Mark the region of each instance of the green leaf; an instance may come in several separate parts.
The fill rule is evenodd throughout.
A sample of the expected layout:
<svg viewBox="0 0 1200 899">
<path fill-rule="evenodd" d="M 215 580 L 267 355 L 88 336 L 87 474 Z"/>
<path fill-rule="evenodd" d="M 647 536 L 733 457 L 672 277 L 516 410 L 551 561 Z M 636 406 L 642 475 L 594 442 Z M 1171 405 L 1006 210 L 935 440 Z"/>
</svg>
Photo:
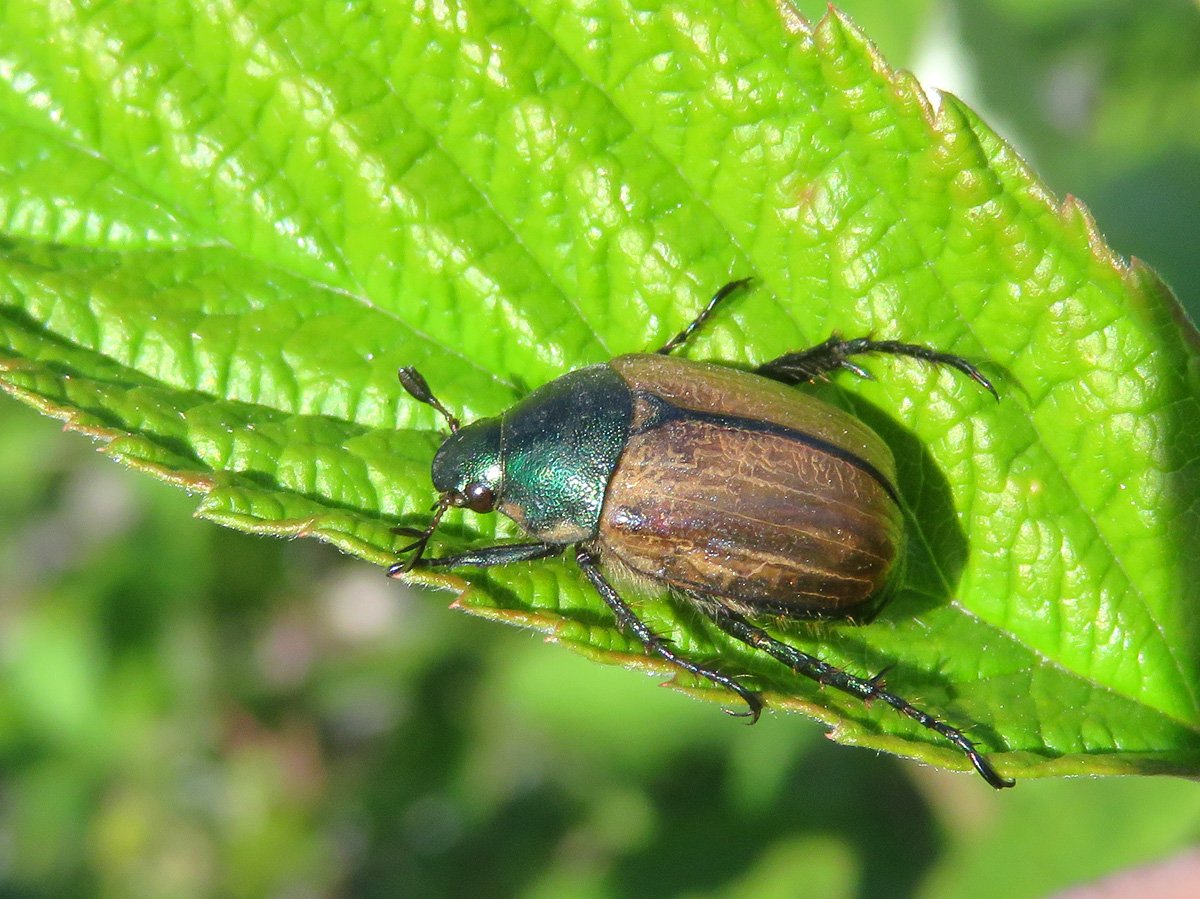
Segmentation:
<svg viewBox="0 0 1200 899">
<path fill-rule="evenodd" d="M 962 378 L 897 360 L 870 361 L 877 381 L 843 381 L 832 396 L 876 427 L 896 452 L 910 532 L 905 588 L 870 626 L 783 627 L 786 639 L 858 674 L 890 668 L 891 689 L 965 727 L 1006 774 L 1200 772 L 1200 590 L 1194 543 L 1200 528 L 1197 334 L 1152 272 L 1114 257 L 1080 202 L 1054 200 L 1008 146 L 952 96 L 935 112 L 910 74 L 890 70 L 849 22 L 832 13 L 815 26 L 768 2 L 675 2 L 650 12 L 622 4 L 473 2 L 381 8 L 274 1 L 249 4 L 112 4 L 92 9 L 14 1 L 0 8 L 0 383 L 8 392 L 102 441 L 109 456 L 203 495 L 198 515 L 251 532 L 316 536 L 379 565 L 395 560 L 391 525 L 423 523 L 432 497 L 428 472 L 440 422 L 395 385 L 396 367 L 415 364 L 464 419 L 499 412 L 525 391 L 577 366 L 662 343 L 730 277 L 754 276 L 756 289 L 719 316 L 688 354 L 750 365 L 841 331 L 916 340 L 982 361 L 1003 391 L 999 405 Z M 803 709 L 835 726 L 835 738 L 963 769 L 966 760 L 931 734 L 883 707 L 869 708 L 795 677 L 661 596 L 638 601 L 644 619 L 688 657 L 752 676 L 774 706 Z M 594 657 L 672 673 L 621 632 L 569 562 L 549 561 L 425 580 L 462 590 L 456 605 L 474 613 L 538 628 Z M 449 548 L 517 535 L 512 523 L 455 513 L 441 533 Z M 681 684 L 723 702 L 730 698 L 680 677 Z"/>
</svg>

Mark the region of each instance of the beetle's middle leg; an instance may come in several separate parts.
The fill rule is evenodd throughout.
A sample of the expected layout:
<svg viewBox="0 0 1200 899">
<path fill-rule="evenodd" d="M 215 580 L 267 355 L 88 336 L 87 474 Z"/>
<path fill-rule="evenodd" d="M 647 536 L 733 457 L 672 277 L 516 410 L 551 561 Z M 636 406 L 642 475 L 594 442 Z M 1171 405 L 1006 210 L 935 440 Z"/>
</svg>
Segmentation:
<svg viewBox="0 0 1200 899">
<path fill-rule="evenodd" d="M 580 568 L 612 611 L 620 627 L 635 636 L 647 650 L 693 675 L 707 679 L 734 692 L 747 704 L 748 710 L 744 712 L 735 712 L 725 709 L 726 713 L 736 717 L 749 717 L 753 724 L 758 718 L 762 708 L 762 702 L 758 695 L 720 672 L 698 665 L 682 657 L 673 651 L 664 639 L 657 636 L 638 617 L 607 580 L 597 566 L 594 554 L 581 546 L 576 546 L 576 559 Z"/>
<path fill-rule="evenodd" d="M 1013 780 L 1001 777 L 975 746 L 962 732 L 914 706 L 906 700 L 884 689 L 881 675 L 871 678 L 860 678 L 776 639 L 738 614 L 721 606 L 700 605 L 719 628 L 740 641 L 773 657 L 797 673 L 856 697 L 866 703 L 880 699 L 902 714 L 945 738 L 966 755 L 975 769 L 993 788 L 1000 789 L 1013 786 Z"/>
<path fill-rule="evenodd" d="M 835 335 L 822 343 L 805 350 L 786 354 L 770 361 L 755 369 L 755 373 L 787 384 L 807 383 L 839 369 L 847 370 L 861 377 L 871 379 L 871 374 L 850 359 L 854 356 L 873 353 L 889 354 L 917 359 L 931 364 L 950 367 L 968 376 L 999 399 L 998 393 L 990 381 L 971 363 L 962 357 L 940 351 L 926 346 L 891 340 L 874 340 L 868 337 L 847 340 Z"/>
</svg>

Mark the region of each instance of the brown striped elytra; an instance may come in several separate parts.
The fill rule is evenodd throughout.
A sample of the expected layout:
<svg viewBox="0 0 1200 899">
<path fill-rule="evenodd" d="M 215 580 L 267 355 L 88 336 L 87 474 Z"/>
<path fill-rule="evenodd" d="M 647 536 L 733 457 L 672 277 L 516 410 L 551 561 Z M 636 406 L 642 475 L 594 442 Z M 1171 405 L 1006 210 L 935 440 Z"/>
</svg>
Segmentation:
<svg viewBox="0 0 1200 899">
<path fill-rule="evenodd" d="M 618 574 L 667 588 L 735 639 L 778 660 L 796 673 L 869 702 L 879 700 L 946 739 L 964 753 L 978 773 L 994 788 L 1011 786 L 962 732 L 884 688 L 882 678 L 854 676 L 767 634 L 755 618 L 844 618 L 871 607 L 887 594 L 900 557 L 905 530 L 892 454 L 880 437 L 858 419 L 794 388 L 842 369 L 866 376 L 853 357 L 873 353 L 898 355 L 956 369 L 996 395 L 991 383 L 965 359 L 921 345 L 867 338 L 831 339 L 806 350 L 785 354 L 749 372 L 670 357 L 728 295 L 747 281 L 727 283 L 688 327 L 653 354 L 632 354 L 571 372 L 534 391 L 501 415 L 462 426 L 437 399 L 414 369 L 401 369 L 401 383 L 413 397 L 436 408 L 452 430 L 433 460 L 432 479 L 439 496 L 432 522 L 424 529 L 397 528 L 417 540 L 400 552 L 412 554 L 389 570 L 392 577 L 422 567 L 484 567 L 548 558 L 571 548 L 577 564 L 624 629 L 654 655 L 739 695 L 748 709 L 734 714 L 757 720 L 763 700 L 728 673 L 687 659 L 646 625 L 610 582 Z M 424 555 L 444 511 L 453 507 L 481 513 L 499 511 L 513 519 L 532 539 L 439 557 Z"/>
<path fill-rule="evenodd" d="M 719 598 L 745 615 L 760 611 L 790 616 L 841 617 L 875 600 L 886 588 L 903 538 L 903 518 L 894 490 L 895 468 L 888 446 L 858 420 L 829 405 L 779 383 L 730 369 L 658 355 L 635 355 L 616 358 L 611 364 L 633 393 L 633 422 L 622 454 L 610 478 L 595 538 L 601 559 L 613 558 L 634 572 L 677 589 Z"/>
</svg>

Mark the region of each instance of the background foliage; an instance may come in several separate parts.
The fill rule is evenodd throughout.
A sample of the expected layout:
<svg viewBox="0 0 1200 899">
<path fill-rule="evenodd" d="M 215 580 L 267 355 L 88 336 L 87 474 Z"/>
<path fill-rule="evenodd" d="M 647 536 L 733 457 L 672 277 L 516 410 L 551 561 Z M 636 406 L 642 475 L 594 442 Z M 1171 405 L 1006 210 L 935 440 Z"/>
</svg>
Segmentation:
<svg viewBox="0 0 1200 899">
<path fill-rule="evenodd" d="M 817 726 L 776 716 L 752 731 L 733 726 L 707 706 L 648 689 L 642 678 L 542 647 L 535 638 L 447 613 L 438 596 L 402 601 L 375 570 L 316 545 L 255 540 L 191 521 L 191 500 L 96 462 L 81 441 L 64 439 L 25 411 L 5 403 L 0 437 L 5 678 L 0 698 L 8 883 L 24 891 L 138 894 L 443 891 L 604 894 L 645 891 L 792 895 L 799 884 L 827 894 L 1031 894 L 1167 851 L 1200 836 L 1200 796 L 1190 783 L 1145 781 L 1032 781 L 999 798 L 972 781 L 826 746 Z M 1171 173 L 1196 170 L 1195 116 L 1196 12 L 1189 4 L 1167 4 L 1151 19 L 1117 3 L 1097 8 L 996 2 L 964 8 L 955 23 L 944 22 L 949 8 L 916 3 L 902 16 L 849 5 L 894 63 L 921 61 L 931 15 L 960 35 L 981 95 L 1057 192 L 1087 197 L 1116 248 L 1159 263 L 1186 303 L 1199 293 L 1182 220 L 1196 184 Z M 1152 201 L 1156 182 L 1172 186 Z"/>
</svg>

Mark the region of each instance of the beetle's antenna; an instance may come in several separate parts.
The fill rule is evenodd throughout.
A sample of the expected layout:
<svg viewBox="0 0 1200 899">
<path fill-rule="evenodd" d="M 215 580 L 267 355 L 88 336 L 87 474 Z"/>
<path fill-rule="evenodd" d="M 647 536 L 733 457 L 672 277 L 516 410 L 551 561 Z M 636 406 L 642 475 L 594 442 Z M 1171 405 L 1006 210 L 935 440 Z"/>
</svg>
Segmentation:
<svg viewBox="0 0 1200 899">
<path fill-rule="evenodd" d="M 435 512 L 428 526 L 424 529 L 401 527 L 392 528 L 392 532 L 399 535 L 417 537 L 414 542 L 398 550 L 396 554 L 401 555 L 415 550 L 414 555 L 405 562 L 394 565 L 388 571 L 389 576 L 394 576 L 399 573 L 408 572 L 418 565 L 429 542 L 450 504 L 441 497 L 435 505 Z"/>
<path fill-rule="evenodd" d="M 415 399 L 432 407 L 444 417 L 452 433 L 456 433 L 460 427 L 460 422 L 433 394 L 426 380 L 415 368 L 406 366 L 398 369 L 398 378 L 405 390 Z"/>
</svg>

